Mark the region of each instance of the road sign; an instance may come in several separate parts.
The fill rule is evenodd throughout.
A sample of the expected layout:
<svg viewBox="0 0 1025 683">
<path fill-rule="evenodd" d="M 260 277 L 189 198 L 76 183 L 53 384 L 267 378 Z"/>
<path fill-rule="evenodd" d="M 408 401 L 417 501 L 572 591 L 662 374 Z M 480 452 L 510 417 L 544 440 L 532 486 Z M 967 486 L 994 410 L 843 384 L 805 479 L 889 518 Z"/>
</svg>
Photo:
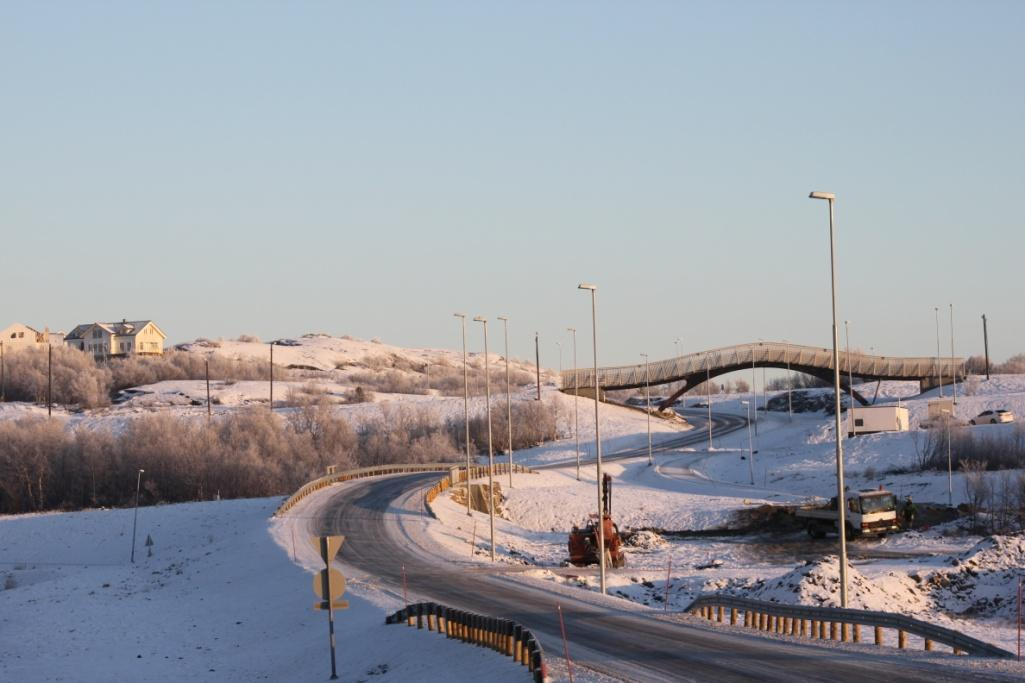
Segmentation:
<svg viewBox="0 0 1025 683">
<path fill-rule="evenodd" d="M 328 611 L 330 645 L 331 649 L 331 680 L 337 680 L 334 625 L 333 610 L 349 608 L 347 601 L 339 600 L 345 589 L 345 578 L 338 570 L 331 568 L 331 562 L 340 549 L 345 536 L 331 536 L 313 537 L 311 541 L 325 563 L 325 568 L 313 576 L 313 589 L 315 593 L 321 600 L 314 604 L 314 608 Z"/>
<path fill-rule="evenodd" d="M 329 599 L 333 601 L 344 593 L 346 585 L 345 578 L 342 573 L 335 569 L 324 569 L 313 576 L 313 589 L 315 594 L 323 600 Z M 324 586 L 326 582 L 329 586 L 330 594 L 329 598 L 324 595 Z M 325 574 L 328 574 L 328 581 L 324 582 Z"/>
<path fill-rule="evenodd" d="M 336 536 L 312 537 L 311 542 L 316 551 L 319 553 L 327 565 L 332 561 L 339 551 L 345 537 L 337 534 Z M 327 543 L 327 552 L 326 557 L 320 540 L 326 539 Z"/>
</svg>

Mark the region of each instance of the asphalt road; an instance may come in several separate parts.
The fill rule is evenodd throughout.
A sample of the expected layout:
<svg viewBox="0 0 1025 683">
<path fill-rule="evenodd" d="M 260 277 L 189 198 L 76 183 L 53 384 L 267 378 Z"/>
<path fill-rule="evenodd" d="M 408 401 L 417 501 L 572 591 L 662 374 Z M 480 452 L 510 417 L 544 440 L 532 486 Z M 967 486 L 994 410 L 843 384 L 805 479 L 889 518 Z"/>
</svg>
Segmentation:
<svg viewBox="0 0 1025 683">
<path fill-rule="evenodd" d="M 795 643 L 752 635 L 740 629 L 717 630 L 663 619 L 656 614 L 620 608 L 590 592 L 563 589 L 547 582 L 519 579 L 510 573 L 442 555 L 440 550 L 420 547 L 403 522 L 415 521 L 419 514 L 395 503 L 437 479 L 436 474 L 398 476 L 356 481 L 336 490 L 318 523 L 320 533 L 344 534 L 347 538 L 339 560 L 400 593 L 406 580 L 411 602 L 424 599 L 475 612 L 514 619 L 532 629 L 549 653 L 561 655 L 562 649 L 556 603 L 561 604 L 566 622 L 571 656 L 576 664 L 628 681 L 852 681 L 867 683 L 872 681 L 938 683 L 971 680 L 1016 680 L 1006 674 L 975 672 L 885 650 L 852 651 L 799 642 Z M 635 453 L 612 455 L 608 458 L 637 457 Z M 730 420 L 723 427 L 736 427 Z M 692 432 L 680 438 L 696 437 Z"/>
</svg>

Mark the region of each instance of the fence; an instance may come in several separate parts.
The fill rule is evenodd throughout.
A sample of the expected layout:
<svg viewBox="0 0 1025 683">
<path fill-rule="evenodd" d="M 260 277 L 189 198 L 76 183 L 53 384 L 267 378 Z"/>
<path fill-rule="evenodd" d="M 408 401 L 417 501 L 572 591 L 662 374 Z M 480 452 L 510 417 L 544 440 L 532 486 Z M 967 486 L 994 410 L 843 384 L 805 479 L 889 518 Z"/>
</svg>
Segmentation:
<svg viewBox="0 0 1025 683">
<path fill-rule="evenodd" d="M 908 633 L 923 638 L 925 650 L 931 651 L 936 643 L 950 647 L 954 653 L 1001 658 L 1014 658 L 1013 654 L 996 646 L 952 630 L 893 613 L 851 609 L 788 605 L 737 597 L 717 595 L 699 596 L 686 610 L 709 620 L 721 623 L 726 619 L 730 625 L 737 625 L 740 620 L 739 613 L 743 613 L 742 623 L 744 627 L 763 631 L 822 640 L 861 642 L 861 625 L 872 627 L 874 645 L 883 645 L 883 628 L 896 629 L 899 649 L 906 649 Z"/>
<path fill-rule="evenodd" d="M 444 635 L 448 638 L 489 648 L 512 658 L 531 672 L 535 683 L 547 683 L 548 679 L 544 653 L 540 643 L 530 630 L 511 620 L 485 616 L 466 611 L 451 608 L 431 602 L 423 602 L 409 605 L 386 617 L 386 624 L 404 623 L 422 630 L 426 624 L 427 629 Z"/>
</svg>

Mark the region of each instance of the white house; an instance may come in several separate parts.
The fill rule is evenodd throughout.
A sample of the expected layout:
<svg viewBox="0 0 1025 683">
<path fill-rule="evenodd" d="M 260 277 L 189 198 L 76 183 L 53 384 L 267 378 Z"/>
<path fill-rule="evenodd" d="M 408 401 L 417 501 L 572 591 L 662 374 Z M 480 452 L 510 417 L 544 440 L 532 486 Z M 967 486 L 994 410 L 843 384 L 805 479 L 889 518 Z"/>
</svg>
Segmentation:
<svg viewBox="0 0 1025 683">
<path fill-rule="evenodd" d="M 46 327 L 42 332 L 21 323 L 14 323 L 0 332 L 0 340 L 3 344 L 5 351 L 9 351 L 30 348 L 40 348 L 50 345 L 61 345 L 63 342 L 64 332 L 51 332 Z"/>
<path fill-rule="evenodd" d="M 120 357 L 131 355 L 161 355 L 166 334 L 152 321 L 130 321 L 124 320 L 115 323 L 97 322 L 78 325 L 64 337 L 65 344 L 70 347 L 91 353 L 97 358 Z"/>
</svg>

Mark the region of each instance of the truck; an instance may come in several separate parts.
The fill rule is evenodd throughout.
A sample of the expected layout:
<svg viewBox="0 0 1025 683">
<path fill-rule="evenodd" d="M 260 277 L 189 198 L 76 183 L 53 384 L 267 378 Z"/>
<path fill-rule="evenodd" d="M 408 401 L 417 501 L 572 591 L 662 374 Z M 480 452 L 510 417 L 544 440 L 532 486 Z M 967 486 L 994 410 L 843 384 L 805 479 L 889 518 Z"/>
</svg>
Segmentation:
<svg viewBox="0 0 1025 683">
<path fill-rule="evenodd" d="M 866 536 L 880 536 L 890 532 L 899 530 L 897 515 L 897 497 L 891 492 L 882 488 L 875 490 L 850 491 L 845 494 L 846 510 L 846 538 Z M 828 533 L 839 533 L 838 522 L 837 497 L 833 497 L 828 504 L 820 506 L 801 506 L 794 513 L 799 520 L 804 521 L 807 532 L 813 538 L 823 538 Z"/>
</svg>

